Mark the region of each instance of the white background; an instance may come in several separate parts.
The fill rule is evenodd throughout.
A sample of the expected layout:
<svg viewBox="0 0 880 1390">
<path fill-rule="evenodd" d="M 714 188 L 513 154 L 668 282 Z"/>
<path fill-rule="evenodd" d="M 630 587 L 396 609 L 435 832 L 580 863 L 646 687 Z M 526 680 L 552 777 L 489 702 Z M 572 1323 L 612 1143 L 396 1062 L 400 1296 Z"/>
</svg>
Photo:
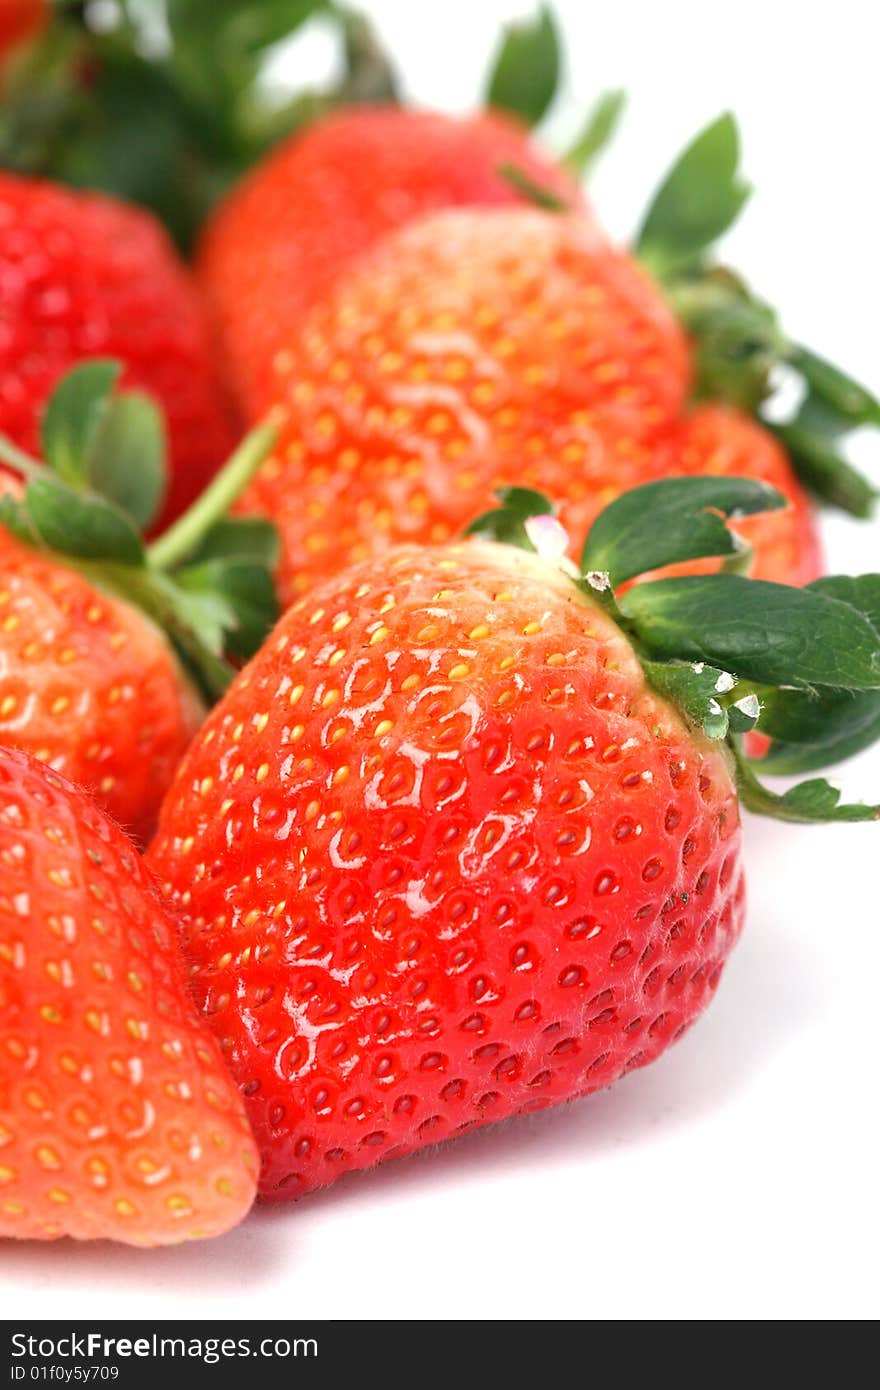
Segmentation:
<svg viewBox="0 0 880 1390">
<path fill-rule="evenodd" d="M 216 1242 L 151 1253 L 110 1246 L 3 1244 L 0 1287 L 5 1317 L 203 1317 L 794 1319 L 873 1318 L 880 1310 L 876 1277 L 878 1241 L 877 1023 L 880 941 L 877 898 L 880 828 L 868 826 L 800 830 L 752 820 L 746 828 L 752 904 L 746 933 L 708 1016 L 657 1064 L 587 1102 L 509 1124 L 347 1182 L 289 1207 L 257 1210 L 239 1230 Z M 880 126 L 876 23 L 862 0 L 838 0 L 833 8 L 803 3 L 625 2 L 601 5 L 558 0 L 569 43 L 569 89 L 549 133 L 564 140 L 597 90 L 622 84 L 632 93 L 626 126 L 592 186 L 605 223 L 620 237 L 630 232 L 656 175 L 696 128 L 728 105 L 742 120 L 748 173 L 758 189 L 740 229 L 729 239 L 729 255 L 782 309 L 789 329 L 880 388 L 877 142 Z M 517 11 L 511 0 L 381 0 L 369 7 L 421 101 L 457 110 L 473 103 L 499 21 Z M 880 529 L 828 518 L 824 527 L 832 569 L 878 569 Z M 851 796 L 880 799 L 880 754 L 849 763 L 842 775 Z"/>
</svg>

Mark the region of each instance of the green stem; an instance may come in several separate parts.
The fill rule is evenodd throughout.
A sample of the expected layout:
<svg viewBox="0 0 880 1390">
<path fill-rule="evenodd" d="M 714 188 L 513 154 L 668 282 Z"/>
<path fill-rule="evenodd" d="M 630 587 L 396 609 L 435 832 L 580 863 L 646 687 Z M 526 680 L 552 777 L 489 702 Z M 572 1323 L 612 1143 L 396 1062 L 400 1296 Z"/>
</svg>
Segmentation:
<svg viewBox="0 0 880 1390">
<path fill-rule="evenodd" d="M 276 443 L 279 432 L 273 424 L 263 424 L 249 433 L 208 487 L 188 510 L 160 537 L 147 548 L 148 562 L 153 569 L 168 571 L 176 567 L 194 551 L 209 529 L 223 516 L 238 497 Z"/>
<path fill-rule="evenodd" d="M 762 784 L 743 755 L 738 739 L 728 739 L 728 745 L 733 754 L 737 791 L 741 805 L 753 813 L 797 824 L 877 821 L 880 817 L 880 806 L 860 804 L 839 804 L 836 793 L 820 778 L 793 788 L 788 794 L 778 795 Z M 796 792 L 822 787 L 829 797 L 816 804 L 797 797 Z"/>
<path fill-rule="evenodd" d="M 193 625 L 178 611 L 173 581 L 144 567 L 113 564 L 105 562 L 93 563 L 65 556 L 65 563 L 83 575 L 96 589 L 138 609 L 172 642 L 209 705 L 220 698 L 236 674 L 235 668 L 206 645 Z"/>
<path fill-rule="evenodd" d="M 43 466 L 31 456 L 22 450 L 4 435 L 0 434 L 0 461 L 15 472 L 28 481 L 43 472 Z"/>
<path fill-rule="evenodd" d="M 571 211 L 569 205 L 552 190 L 539 183 L 520 167 L 510 162 L 505 162 L 498 166 L 497 173 L 509 184 L 535 206 L 545 211 L 556 213 L 563 213 Z"/>
</svg>

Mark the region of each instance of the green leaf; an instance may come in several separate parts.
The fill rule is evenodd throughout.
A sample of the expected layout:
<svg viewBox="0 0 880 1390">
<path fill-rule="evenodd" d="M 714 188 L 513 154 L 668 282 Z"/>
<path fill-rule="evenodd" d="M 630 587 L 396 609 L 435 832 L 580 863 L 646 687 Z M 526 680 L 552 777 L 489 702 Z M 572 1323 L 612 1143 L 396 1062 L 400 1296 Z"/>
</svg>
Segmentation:
<svg viewBox="0 0 880 1390">
<path fill-rule="evenodd" d="M 225 649 L 238 656 L 249 658 L 258 650 L 279 618 L 280 610 L 272 579 L 268 572 L 258 564 L 241 561 L 222 561 L 218 560 L 188 567 L 175 575 L 176 584 L 194 601 L 203 605 L 220 627 L 219 651 Z"/>
<path fill-rule="evenodd" d="M 844 575 L 823 576 L 806 586 L 808 592 L 823 594 L 847 604 L 862 613 L 872 624 L 880 636 L 880 573 L 868 573 L 856 576 Z"/>
<path fill-rule="evenodd" d="M 814 398 L 822 401 L 833 412 L 844 425 L 854 426 L 867 424 L 880 425 L 880 401 L 862 385 L 830 362 L 805 348 L 797 347 L 790 360 L 806 381 Z"/>
<path fill-rule="evenodd" d="M 735 686 L 736 682 L 725 672 L 707 665 L 675 662 L 661 663 L 643 660 L 642 664 L 646 677 L 659 693 L 679 707 L 692 724 L 697 725 L 709 739 L 717 740 L 726 737 L 729 727 L 728 710 L 722 700 Z"/>
<path fill-rule="evenodd" d="M 235 670 L 223 656 L 223 635 L 227 624 L 234 621 L 232 609 L 220 596 L 186 592 L 169 576 L 146 568 L 131 569 L 124 573 L 120 592 L 139 605 L 169 637 L 191 675 L 210 702 L 219 698 L 235 675 Z"/>
<path fill-rule="evenodd" d="M 763 770 L 787 774 L 807 772 L 842 761 L 874 743 L 880 734 L 880 692 L 829 691 L 814 693 L 789 689 L 769 689 L 760 691 L 762 707 L 760 728 L 773 739 L 767 751 L 755 764 Z M 880 574 L 858 576 L 828 576 L 814 582 L 808 589 L 847 604 L 864 615 L 880 635 Z"/>
<path fill-rule="evenodd" d="M 562 213 L 570 210 L 568 204 L 553 191 L 536 181 L 525 170 L 512 163 L 506 162 L 498 165 L 497 174 L 534 206 L 548 212 Z"/>
<path fill-rule="evenodd" d="M 760 700 L 754 690 L 749 690 L 727 708 L 730 733 L 742 734 L 753 730 L 757 725 L 761 712 Z"/>
<path fill-rule="evenodd" d="M 813 779 L 796 785 L 782 794 L 774 793 L 760 782 L 751 766 L 735 750 L 737 787 L 741 804 L 754 813 L 786 821 L 803 824 L 814 823 L 871 821 L 880 818 L 880 807 L 861 804 L 840 804 L 840 791 L 823 779 Z"/>
<path fill-rule="evenodd" d="M 88 484 L 90 455 L 114 386 L 121 372 L 120 364 L 112 360 L 94 359 L 74 368 L 63 377 L 49 398 L 42 421 L 41 442 L 45 461 L 63 481 L 82 488 Z"/>
<path fill-rule="evenodd" d="M 612 140 L 618 128 L 626 102 L 626 94 L 621 88 L 602 93 L 589 112 L 583 129 L 563 158 L 563 162 L 575 176 L 582 177 L 591 169 Z"/>
<path fill-rule="evenodd" d="M 878 819 L 880 808 L 863 805 L 840 805 L 840 791 L 822 778 L 799 783 L 784 793 L 781 799 L 782 804 L 804 822 L 817 821 L 857 821 Z"/>
<path fill-rule="evenodd" d="M 736 220 L 751 190 L 739 174 L 739 132 L 734 117 L 727 112 L 703 130 L 681 155 L 656 192 L 638 234 L 636 246 L 638 255 L 660 279 L 698 260 Z"/>
<path fill-rule="evenodd" d="M 770 426 L 787 450 L 802 482 L 821 500 L 838 507 L 856 517 L 864 519 L 871 517 L 877 493 L 871 482 L 847 461 L 840 448 L 841 436 L 848 427 L 846 419 L 813 395 L 808 395 L 795 417 L 789 422 Z"/>
<path fill-rule="evenodd" d="M 18 539 L 31 546 L 38 543 L 37 538 L 30 520 L 25 502 L 7 492 L 0 492 L 0 525 Z"/>
<path fill-rule="evenodd" d="M 824 697 L 810 697 L 803 692 L 778 691 L 769 696 L 761 716 L 761 729 L 773 738 L 764 756 L 755 759 L 755 768 L 772 774 L 793 775 L 821 769 L 838 763 L 873 745 L 880 737 L 880 696 L 875 692 L 835 692 Z"/>
<path fill-rule="evenodd" d="M 775 367 L 787 360 L 791 345 L 780 329 L 773 309 L 753 294 L 740 276 L 722 266 L 714 266 L 667 281 L 664 287 L 671 306 L 693 340 L 696 372 L 694 393 L 697 398 L 722 401 L 754 413 L 771 392 L 772 374 Z"/>
<path fill-rule="evenodd" d="M 101 560 L 135 566 L 143 563 L 144 549 L 138 533 L 128 518 L 111 503 L 94 494 L 78 492 L 48 472 L 44 477 L 36 478 L 27 485 L 25 500 L 30 521 L 41 542 L 50 550 L 85 560 Z"/>
<path fill-rule="evenodd" d="M 480 515 L 466 528 L 465 535 L 478 535 L 491 540 L 512 545 L 525 550 L 534 551 L 534 546 L 525 529 L 525 522 L 536 516 L 552 516 L 555 509 L 548 499 L 536 491 L 522 487 L 506 487 L 495 491 L 500 503 L 498 508 Z"/>
<path fill-rule="evenodd" d="M 166 442 L 164 417 L 152 399 L 141 392 L 122 392 L 110 398 L 96 429 L 89 452 L 88 465 L 88 481 L 93 489 L 117 505 L 144 531 L 154 519 L 164 497 L 166 481 Z"/>
<path fill-rule="evenodd" d="M 848 604 L 820 593 L 725 574 L 661 580 L 630 589 L 621 604 L 636 636 L 649 656 L 670 660 L 706 661 L 745 679 L 768 685 L 787 685 L 802 689 L 821 687 L 858 690 L 880 689 L 880 643 L 871 622 Z"/>
<path fill-rule="evenodd" d="M 507 26 L 490 75 L 487 92 L 487 103 L 490 107 L 511 112 L 530 126 L 536 125 L 548 110 L 555 96 L 560 76 L 560 46 L 556 23 L 548 6 L 541 6 L 536 15 L 528 20 Z"/>
<path fill-rule="evenodd" d="M 724 518 L 733 519 L 787 506 L 786 499 L 774 489 L 754 479 L 709 476 L 668 478 L 632 489 L 607 506 L 594 523 L 584 546 L 581 559 L 582 570 L 607 571 L 615 588 L 638 575 L 695 558 L 734 555 L 742 547 L 737 537 L 726 525 Z"/>
<path fill-rule="evenodd" d="M 161 218 L 181 248 L 191 248 L 203 220 L 219 196 L 279 140 L 329 110 L 352 101 L 393 99 L 394 75 L 363 14 L 336 0 L 251 0 L 246 4 L 219 3 L 215 0 L 119 0 L 112 27 L 87 25 L 92 8 L 69 0 L 13 73 L 5 73 L 0 116 L 0 165 L 27 175 L 48 177 L 79 187 L 98 188 L 148 207 Z M 312 15 L 321 15 L 343 53 L 339 78 L 322 91 L 301 90 L 279 103 L 277 89 L 262 79 L 273 48 Z"/>
<path fill-rule="evenodd" d="M 172 35 L 177 41 L 201 50 L 219 45 L 224 53 L 243 55 L 251 59 L 271 45 L 289 36 L 311 16 L 328 8 L 324 0 L 248 0 L 248 4 L 217 5 L 217 0 L 168 0 L 168 18 Z"/>
<path fill-rule="evenodd" d="M 193 562 L 224 559 L 241 559 L 260 563 L 270 570 L 274 569 L 280 558 L 281 549 L 279 533 L 275 525 L 269 520 L 254 516 L 223 517 L 211 527 L 190 557 Z"/>
<path fill-rule="evenodd" d="M 834 364 L 789 339 L 779 325 L 774 309 L 752 292 L 741 277 L 729 268 L 711 264 L 705 257 L 715 239 L 735 218 L 749 192 L 738 176 L 738 134 L 732 117 L 726 115 L 709 127 L 683 155 L 654 198 L 639 235 L 637 249 L 648 270 L 660 281 L 670 304 L 693 340 L 696 397 L 725 402 L 756 414 L 774 391 L 782 365 L 798 375 L 806 394 L 794 418 L 763 420 L 786 448 L 802 481 L 817 497 L 863 519 L 871 514 L 878 490 L 846 460 L 842 436 L 857 426 L 880 427 L 880 400 Z"/>
<path fill-rule="evenodd" d="M 226 632 L 236 626 L 235 611 L 227 599 L 212 586 L 200 584 L 196 575 L 191 583 L 186 583 L 186 572 L 181 572 L 185 578 L 183 583 L 180 575 L 174 576 L 174 605 L 179 618 L 198 635 L 200 641 L 214 656 L 221 657 L 224 651 Z"/>
<path fill-rule="evenodd" d="M 360 102 L 394 104 L 399 100 L 399 81 L 389 56 L 379 41 L 372 25 L 365 14 L 340 8 L 336 14 L 342 25 L 345 69 L 345 76 L 336 97 L 344 103 Z"/>
</svg>

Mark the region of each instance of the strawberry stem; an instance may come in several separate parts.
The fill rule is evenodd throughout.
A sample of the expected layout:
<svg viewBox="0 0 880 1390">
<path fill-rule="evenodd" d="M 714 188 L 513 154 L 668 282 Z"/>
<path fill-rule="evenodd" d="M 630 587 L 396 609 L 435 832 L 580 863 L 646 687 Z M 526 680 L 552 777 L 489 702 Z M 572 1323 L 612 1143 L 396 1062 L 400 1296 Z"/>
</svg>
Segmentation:
<svg viewBox="0 0 880 1390">
<path fill-rule="evenodd" d="M 277 427 L 265 422 L 249 433 L 208 487 L 184 514 L 160 537 L 148 547 L 147 554 L 151 568 L 164 571 L 175 568 L 193 553 L 210 528 L 223 517 L 248 483 L 273 447 L 277 439 Z"/>
<path fill-rule="evenodd" d="M 277 559 L 277 538 L 270 522 L 226 515 L 275 443 L 278 431 L 267 422 L 248 435 L 206 490 L 172 527 L 148 549 L 139 529 L 149 521 L 164 483 L 164 423 L 153 402 L 138 393 L 114 392 L 119 366 L 98 359 L 75 366 L 59 383 L 46 406 L 43 422 L 44 464 L 0 436 L 0 460 L 22 476 L 26 484 L 20 496 L 0 489 L 0 525 L 24 544 L 47 553 L 83 574 L 91 583 L 140 609 L 169 639 L 185 667 L 209 700 L 218 698 L 235 674 L 235 661 L 251 656 L 277 621 L 278 605 L 271 574 Z"/>
<path fill-rule="evenodd" d="M 38 476 L 43 470 L 42 464 L 17 446 L 4 435 L 0 434 L 0 461 L 19 476 L 28 481 Z"/>
<path fill-rule="evenodd" d="M 497 173 L 517 192 L 526 198 L 528 202 L 539 209 L 553 213 L 564 213 L 572 211 L 570 206 L 552 190 L 540 183 L 518 165 L 511 162 L 505 162 L 498 166 Z"/>
<path fill-rule="evenodd" d="M 753 813 L 798 824 L 825 823 L 833 821 L 854 822 L 877 821 L 880 817 L 880 806 L 857 803 L 840 803 L 840 792 L 823 778 L 817 778 L 797 784 L 782 794 L 777 794 L 762 784 L 741 752 L 738 740 L 727 740 L 733 754 L 738 795 L 742 805 Z"/>
</svg>

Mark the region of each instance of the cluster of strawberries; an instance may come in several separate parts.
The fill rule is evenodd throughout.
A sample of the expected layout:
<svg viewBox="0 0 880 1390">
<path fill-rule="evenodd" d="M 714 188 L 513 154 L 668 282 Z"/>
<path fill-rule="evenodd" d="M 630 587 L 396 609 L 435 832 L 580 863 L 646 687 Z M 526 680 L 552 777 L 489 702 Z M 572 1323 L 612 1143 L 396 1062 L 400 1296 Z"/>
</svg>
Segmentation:
<svg viewBox="0 0 880 1390">
<path fill-rule="evenodd" d="M 765 305 L 707 259 L 711 239 L 739 208 L 734 125 L 724 118 L 701 135 L 659 190 L 633 255 L 608 244 L 570 171 L 538 153 L 522 127 L 500 112 L 464 120 L 387 106 L 341 110 L 280 145 L 223 200 L 203 231 L 193 276 L 150 213 L 50 181 L 0 172 L 0 882 L 0 1234 L 45 1238 L 65 1234 L 158 1244 L 226 1230 L 256 1196 L 293 1197 L 348 1172 L 499 1119 L 586 1094 L 657 1057 L 705 1008 L 744 920 L 739 805 L 794 821 L 874 818 L 877 808 L 847 805 L 818 777 L 774 794 L 758 771 L 809 772 L 865 745 L 880 731 L 880 576 L 823 579 L 813 513 L 803 485 L 864 511 L 865 488 L 835 451 L 842 427 L 880 419 L 874 399 L 827 363 L 786 340 Z M 754 416 L 780 360 L 801 374 L 807 400 L 796 418 L 772 429 Z M 254 431 L 233 451 L 240 420 Z"/>
</svg>

